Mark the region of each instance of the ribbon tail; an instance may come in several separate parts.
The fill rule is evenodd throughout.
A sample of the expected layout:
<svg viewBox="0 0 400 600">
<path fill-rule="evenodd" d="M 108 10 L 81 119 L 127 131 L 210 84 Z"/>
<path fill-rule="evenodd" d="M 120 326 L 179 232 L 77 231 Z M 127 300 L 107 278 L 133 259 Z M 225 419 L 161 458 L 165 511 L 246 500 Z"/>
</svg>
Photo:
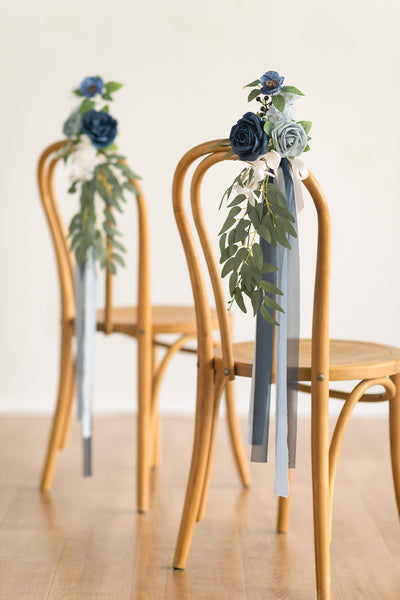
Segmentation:
<svg viewBox="0 0 400 600">
<path fill-rule="evenodd" d="M 268 462 L 268 448 L 270 413 L 273 357 L 274 326 L 264 320 L 259 311 L 256 318 L 256 330 L 250 406 L 248 434 L 248 440 L 252 445 L 251 460 L 255 462 Z M 276 265 L 276 248 L 261 238 L 260 243 L 263 254 L 263 261 L 270 264 Z M 263 274 L 263 279 L 275 284 L 275 273 Z"/>
<path fill-rule="evenodd" d="M 86 263 L 76 267 L 75 278 L 76 324 L 75 328 L 77 341 L 77 352 L 76 363 L 78 407 L 78 417 L 81 422 L 83 445 L 83 476 L 92 476 L 92 402 L 95 332 L 96 332 L 97 312 L 96 295 L 97 279 L 93 249 L 88 250 Z"/>
</svg>

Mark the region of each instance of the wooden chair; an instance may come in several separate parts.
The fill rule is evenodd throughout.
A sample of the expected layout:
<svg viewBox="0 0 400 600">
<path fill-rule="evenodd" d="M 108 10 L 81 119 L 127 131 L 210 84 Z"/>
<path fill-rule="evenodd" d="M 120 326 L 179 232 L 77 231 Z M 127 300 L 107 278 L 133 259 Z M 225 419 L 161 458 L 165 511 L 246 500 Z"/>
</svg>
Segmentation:
<svg viewBox="0 0 400 600">
<path fill-rule="evenodd" d="M 163 375 L 170 360 L 177 351 L 197 352 L 185 346 L 187 341 L 196 338 L 196 322 L 194 308 L 186 306 L 150 306 L 149 235 L 146 203 L 138 181 L 133 181 L 139 192 L 136 197 L 138 210 L 139 248 L 138 273 L 138 297 L 137 306 L 113 307 L 113 277 L 108 271 L 106 277 L 105 308 L 97 312 L 97 330 L 106 334 L 117 333 L 125 334 L 138 340 L 138 407 L 137 430 L 137 504 L 139 512 L 144 512 L 148 509 L 150 469 L 158 462 L 158 418 L 157 397 Z M 59 159 L 56 153 L 68 142 L 60 141 L 46 148 L 40 158 L 38 168 L 38 180 L 41 198 L 52 236 L 57 261 L 61 295 L 61 345 L 58 399 L 40 486 L 42 490 L 50 490 L 58 451 L 66 446 L 71 417 L 75 385 L 74 359 L 72 351 L 75 311 L 73 276 L 74 256 L 70 253 L 67 235 L 56 200 L 54 185 L 54 172 Z M 234 405 L 233 387 L 229 387 L 226 396 L 228 421 L 235 457 L 243 485 L 248 486 L 250 481 Z M 161 334 L 177 334 L 176 341 L 167 344 L 157 337 Z M 160 362 L 156 365 L 155 350 L 157 346 L 166 348 L 166 353 Z M 218 324 L 215 312 L 212 314 L 212 328 L 216 329 Z"/>
<path fill-rule="evenodd" d="M 300 341 L 299 382 L 301 391 L 311 392 L 311 437 L 315 557 L 318 600 L 330 599 L 330 542 L 334 480 L 342 438 L 352 411 L 358 401 L 389 401 L 390 437 L 392 468 L 397 507 L 400 513 L 400 349 L 371 343 L 329 339 L 330 233 L 330 217 L 327 203 L 320 186 L 311 173 L 304 183 L 311 196 L 317 212 L 318 230 L 317 254 L 313 314 L 312 339 Z M 190 273 L 196 307 L 198 340 L 198 361 L 199 365 L 196 418 L 193 451 L 185 502 L 174 560 L 174 567 L 180 569 L 185 567 L 195 523 L 204 516 L 212 465 L 218 414 L 218 404 L 222 392 L 236 376 L 252 377 L 253 343 L 233 344 L 219 268 L 215 258 L 201 205 L 201 187 L 204 176 L 212 166 L 224 160 L 227 149 L 214 140 L 197 146 L 184 155 L 176 169 L 173 186 L 173 206 Z M 199 256 L 183 201 L 183 184 L 188 169 L 193 162 L 204 156 L 193 173 L 191 184 L 191 204 L 195 225 L 206 261 L 215 299 L 221 334 L 221 349 L 215 349 L 212 344 L 212 320 Z M 328 428 L 328 411 L 329 397 L 344 399 L 344 404 L 330 442 Z M 284 532 L 288 527 L 289 499 L 279 498 L 277 531 Z M 329 383 L 343 380 L 360 380 L 351 393 L 329 390 Z M 366 394 L 367 389 L 378 385 L 384 387 L 384 393 Z"/>
</svg>

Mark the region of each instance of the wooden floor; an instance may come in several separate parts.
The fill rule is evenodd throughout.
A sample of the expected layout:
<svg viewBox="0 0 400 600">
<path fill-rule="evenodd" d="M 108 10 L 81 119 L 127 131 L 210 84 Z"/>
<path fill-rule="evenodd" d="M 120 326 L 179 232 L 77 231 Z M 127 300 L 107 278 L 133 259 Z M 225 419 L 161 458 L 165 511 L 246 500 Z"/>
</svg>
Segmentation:
<svg viewBox="0 0 400 600">
<path fill-rule="evenodd" d="M 227 441 L 225 422 L 220 427 L 215 467 L 206 517 L 197 527 L 186 571 L 173 571 L 171 567 L 191 450 L 193 420 L 186 418 L 163 418 L 163 464 L 154 474 L 151 511 L 145 516 L 134 511 L 134 419 L 130 417 L 98 417 L 95 422 L 94 478 L 82 479 L 80 475 L 80 444 L 78 427 L 74 425 L 69 446 L 60 456 L 52 493 L 42 496 L 37 488 L 49 422 L 46 418 L 0 418 L 0 600 L 214 600 L 309 600 L 315 598 L 309 457 L 309 422 L 303 419 L 299 424 L 299 449 L 289 532 L 285 535 L 274 533 L 276 501 L 272 493 L 273 465 L 252 464 L 253 488 L 245 491 L 240 488 Z M 334 531 L 332 545 L 333 599 L 400 599 L 400 529 L 395 507 L 390 471 L 386 421 L 353 420 L 346 436 L 338 471 L 334 511 Z"/>
</svg>

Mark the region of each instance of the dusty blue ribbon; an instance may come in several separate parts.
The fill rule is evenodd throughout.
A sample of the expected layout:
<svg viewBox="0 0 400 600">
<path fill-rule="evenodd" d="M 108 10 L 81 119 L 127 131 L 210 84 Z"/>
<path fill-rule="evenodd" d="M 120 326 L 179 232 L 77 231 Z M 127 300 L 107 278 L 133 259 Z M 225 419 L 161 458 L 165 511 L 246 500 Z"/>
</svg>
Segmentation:
<svg viewBox="0 0 400 600">
<path fill-rule="evenodd" d="M 78 418 L 81 422 L 83 445 L 83 476 L 92 476 L 92 402 L 93 380 L 95 334 L 96 330 L 97 314 L 96 296 L 97 280 L 93 248 L 88 251 L 86 262 L 80 266 L 76 265 L 75 276 L 75 304 L 76 308 L 75 333 L 77 342 L 76 371 L 78 407 Z"/>
<path fill-rule="evenodd" d="M 299 331 L 300 316 L 299 309 L 299 255 L 298 238 L 290 237 L 291 251 L 280 245 L 275 247 L 260 239 L 264 261 L 278 267 L 278 272 L 263 275 L 264 279 L 278 286 L 284 294 L 277 299 L 285 312 L 276 314 L 276 318 L 280 325 L 276 327 L 276 441 L 275 466 L 275 483 L 274 490 L 277 495 L 287 497 L 289 493 L 288 467 L 295 467 L 296 439 Z M 270 414 L 273 355 L 274 326 L 266 322 L 258 312 L 256 322 L 256 334 L 249 421 L 248 439 L 252 446 L 251 460 L 255 462 L 267 462 Z M 295 218 L 294 228 L 297 232 L 297 215 L 291 167 L 288 159 L 283 159 L 279 168 L 277 185 L 286 197 L 289 210 Z"/>
</svg>

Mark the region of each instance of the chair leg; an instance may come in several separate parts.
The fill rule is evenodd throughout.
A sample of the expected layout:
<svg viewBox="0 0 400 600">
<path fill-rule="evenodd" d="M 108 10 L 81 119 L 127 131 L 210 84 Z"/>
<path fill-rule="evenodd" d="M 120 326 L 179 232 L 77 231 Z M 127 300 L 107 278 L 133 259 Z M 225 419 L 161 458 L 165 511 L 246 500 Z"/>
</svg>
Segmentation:
<svg viewBox="0 0 400 600">
<path fill-rule="evenodd" d="M 70 432 L 72 419 L 73 407 L 74 400 L 76 396 L 76 383 L 75 362 L 73 357 L 71 355 L 71 360 L 69 365 L 68 376 L 68 388 L 66 406 L 66 411 L 67 417 L 65 420 L 64 427 L 60 438 L 59 450 L 65 449 L 67 444 Z"/>
<path fill-rule="evenodd" d="M 154 384 L 158 366 L 157 359 L 157 348 L 153 344 L 152 353 L 152 383 L 153 381 L 152 390 L 151 417 L 152 433 L 152 446 L 151 463 L 150 465 L 153 469 L 158 467 L 160 463 L 160 420 L 158 402 L 158 390 Z"/>
<path fill-rule="evenodd" d="M 278 502 L 277 533 L 286 533 L 288 528 L 290 509 L 290 503 L 292 490 L 293 469 L 289 469 L 289 481 L 290 489 L 288 498 L 283 497 L 279 497 Z"/>
<path fill-rule="evenodd" d="M 70 408 L 69 391 L 68 379 L 71 378 L 73 323 L 63 323 L 61 331 L 60 373 L 59 374 L 59 385 L 57 405 L 53 420 L 51 432 L 44 466 L 41 479 L 40 488 L 43 492 L 50 489 L 55 469 L 57 454 L 60 447 L 66 422 L 68 420 Z"/>
<path fill-rule="evenodd" d="M 195 427 L 192 457 L 187 486 L 184 506 L 175 553 L 173 565 L 175 569 L 184 569 L 186 564 L 195 525 L 203 492 L 210 446 L 212 423 L 213 399 L 213 373 L 207 364 L 204 369 L 198 368 L 198 379 L 196 408 Z"/>
<path fill-rule="evenodd" d="M 147 512 L 149 503 L 150 473 L 150 469 L 152 445 L 149 441 L 151 438 L 151 409 L 152 387 L 152 338 L 146 332 L 139 336 L 138 345 L 138 400 L 137 423 L 137 504 L 138 512 L 142 513 Z"/>
<path fill-rule="evenodd" d="M 243 444 L 240 428 L 235 406 L 234 389 L 234 381 L 227 381 L 225 389 L 225 397 L 227 413 L 227 417 L 231 443 L 240 477 L 242 482 L 243 487 L 248 488 L 251 484 L 251 478 Z"/>
<path fill-rule="evenodd" d="M 391 378 L 396 387 L 396 394 L 389 402 L 389 428 L 390 438 L 391 460 L 394 486 L 396 501 L 399 515 L 400 517 L 400 374 L 397 374 L 391 377 Z"/>
<path fill-rule="evenodd" d="M 312 393 L 311 442 L 313 498 L 314 533 L 315 558 L 317 593 L 317 600 L 330 600 L 331 596 L 330 567 L 330 530 L 329 475 L 329 415 L 328 410 L 329 390 L 321 384 L 317 393 Z M 316 382 L 315 387 L 320 383 Z"/>
<path fill-rule="evenodd" d="M 223 390 L 227 383 L 223 374 L 222 373 L 217 376 L 214 388 L 214 395 L 211 430 L 210 443 L 208 454 L 207 464 L 202 493 L 196 521 L 199 521 L 203 519 L 205 513 L 211 479 L 217 434 L 220 401 Z"/>
</svg>

